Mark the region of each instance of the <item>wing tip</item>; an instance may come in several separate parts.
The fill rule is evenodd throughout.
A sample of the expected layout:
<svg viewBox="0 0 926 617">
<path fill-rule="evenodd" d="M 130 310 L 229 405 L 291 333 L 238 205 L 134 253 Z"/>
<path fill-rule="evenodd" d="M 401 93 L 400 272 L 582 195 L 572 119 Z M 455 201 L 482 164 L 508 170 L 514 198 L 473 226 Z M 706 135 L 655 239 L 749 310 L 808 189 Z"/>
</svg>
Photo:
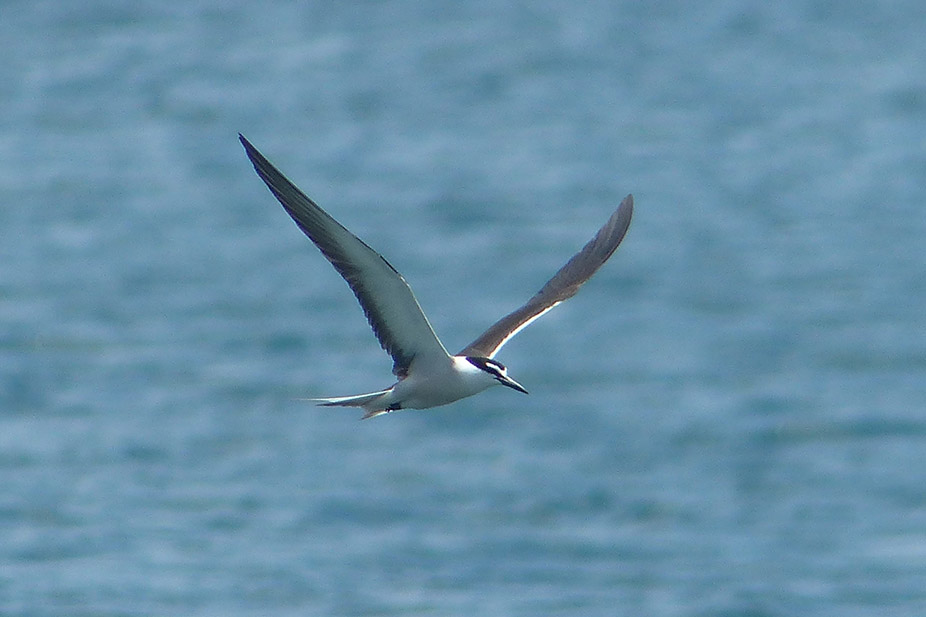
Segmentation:
<svg viewBox="0 0 926 617">
<path fill-rule="evenodd" d="M 266 159 L 248 139 L 244 135 L 239 132 L 238 137 L 239 141 L 243 146 L 248 157 L 252 163 L 256 167 L 259 162 L 266 161 Z"/>
<path fill-rule="evenodd" d="M 630 225 L 631 220 L 633 216 L 634 204 L 634 199 L 632 194 L 628 194 L 621 202 L 608 223 L 601 230 L 610 229 L 610 235 L 612 239 L 612 248 L 605 259 L 609 258 L 611 253 L 613 253 L 621 243 Z"/>
<path fill-rule="evenodd" d="M 622 216 L 625 216 L 628 220 L 632 217 L 634 206 L 634 199 L 633 194 L 628 194 L 621 202 L 618 207 L 617 213 L 623 213 Z"/>
</svg>

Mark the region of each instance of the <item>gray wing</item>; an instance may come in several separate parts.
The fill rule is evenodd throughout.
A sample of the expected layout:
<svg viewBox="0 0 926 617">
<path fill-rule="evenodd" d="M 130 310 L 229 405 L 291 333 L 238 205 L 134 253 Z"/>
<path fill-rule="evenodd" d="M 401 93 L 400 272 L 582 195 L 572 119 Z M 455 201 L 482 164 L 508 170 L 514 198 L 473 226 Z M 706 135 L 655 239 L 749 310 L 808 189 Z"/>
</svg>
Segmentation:
<svg viewBox="0 0 926 617">
<path fill-rule="evenodd" d="M 361 306 L 380 344 L 394 359 L 393 373 L 403 378 L 411 364 L 417 357 L 445 358 L 449 355 L 433 330 L 405 279 L 388 261 L 345 228 L 310 199 L 280 172 L 245 138 L 239 134 L 239 138 L 258 174 L 299 227 L 314 243 L 350 286 Z"/>
<path fill-rule="evenodd" d="M 552 277 L 527 303 L 498 321 L 462 351 L 459 355 L 494 357 L 501 347 L 514 335 L 555 306 L 576 294 L 579 288 L 610 258 L 621 242 L 630 224 L 633 210 L 633 196 L 628 195 L 597 234 Z"/>
</svg>

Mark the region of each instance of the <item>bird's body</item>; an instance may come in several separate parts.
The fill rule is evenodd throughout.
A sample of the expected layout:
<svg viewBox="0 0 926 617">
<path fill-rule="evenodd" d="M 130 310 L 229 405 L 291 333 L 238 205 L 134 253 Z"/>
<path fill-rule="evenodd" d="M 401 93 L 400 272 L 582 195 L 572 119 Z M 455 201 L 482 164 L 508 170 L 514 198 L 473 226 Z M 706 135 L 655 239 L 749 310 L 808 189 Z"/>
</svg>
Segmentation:
<svg viewBox="0 0 926 617">
<path fill-rule="evenodd" d="M 449 362 L 443 361 L 415 365 L 415 369 L 388 389 L 379 392 L 355 396 L 324 399 L 315 399 L 323 405 L 344 405 L 348 403 L 363 407 L 371 415 L 402 409 L 423 409 L 445 405 L 455 401 L 481 392 L 498 383 L 495 378 L 473 365 L 464 357 L 448 355 Z"/>
<path fill-rule="evenodd" d="M 580 286 L 608 259 L 620 243 L 630 223 L 633 207 L 632 196 L 628 195 L 599 232 L 524 305 L 501 319 L 458 354 L 450 355 L 435 334 L 406 281 L 391 264 L 320 208 L 284 176 L 243 137 L 238 135 L 257 172 L 300 228 L 316 245 L 351 287 L 383 348 L 393 357 L 393 372 L 399 380 L 386 390 L 351 396 L 315 399 L 320 405 L 362 407 L 367 418 L 401 409 L 422 409 L 444 405 L 478 393 L 494 385 L 504 385 L 526 394 L 526 389 L 508 376 L 506 367 L 493 358 L 499 349 L 515 334 L 555 306 L 575 294 Z"/>
</svg>

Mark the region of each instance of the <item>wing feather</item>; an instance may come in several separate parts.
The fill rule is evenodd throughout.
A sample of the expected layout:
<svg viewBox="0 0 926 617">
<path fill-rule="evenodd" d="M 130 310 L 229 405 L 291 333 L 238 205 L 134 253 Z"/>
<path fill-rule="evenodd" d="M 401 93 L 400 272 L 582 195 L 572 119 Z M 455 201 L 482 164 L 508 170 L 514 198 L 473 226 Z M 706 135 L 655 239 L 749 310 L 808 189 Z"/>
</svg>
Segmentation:
<svg viewBox="0 0 926 617">
<path fill-rule="evenodd" d="M 461 351 L 459 355 L 494 357 L 502 346 L 512 337 L 529 324 L 560 303 L 575 295 L 580 287 L 609 259 L 621 242 L 629 226 L 633 211 L 633 196 L 628 195 L 597 234 L 576 254 L 524 305 L 502 318 Z"/>
<path fill-rule="evenodd" d="M 313 242 L 350 286 L 361 306 L 380 344 L 394 359 L 393 373 L 403 378 L 413 361 L 420 356 L 445 357 L 449 354 L 438 339 L 407 282 L 389 262 L 339 223 L 310 199 L 278 170 L 245 138 L 239 134 L 239 138 L 258 174 L 298 226 Z"/>
</svg>

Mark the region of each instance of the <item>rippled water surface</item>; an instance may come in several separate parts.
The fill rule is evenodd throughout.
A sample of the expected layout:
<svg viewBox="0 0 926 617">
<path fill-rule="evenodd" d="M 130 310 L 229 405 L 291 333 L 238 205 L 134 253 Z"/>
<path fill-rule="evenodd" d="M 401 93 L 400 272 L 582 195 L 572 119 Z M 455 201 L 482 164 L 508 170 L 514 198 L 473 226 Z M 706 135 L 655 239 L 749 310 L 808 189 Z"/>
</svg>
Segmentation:
<svg viewBox="0 0 926 617">
<path fill-rule="evenodd" d="M 910 615 L 926 613 L 926 214 L 926 11 L 920 2 L 643 3 L 567 2 L 55 2 L 6 2 L 0 13 L 0 441 L 0 612 L 4 615 L 584 615 Z M 235 138 L 239 130 L 336 217 L 380 251 L 407 277 L 447 347 L 457 350 L 535 291 L 599 227 L 627 192 L 636 195 L 635 219 L 622 249 L 578 296 L 522 332 L 499 356 L 531 396 L 498 389 L 438 410 L 399 413 L 361 423 L 355 410 L 317 409 L 298 398 L 361 392 L 389 385 L 391 361 L 378 347 L 346 285 L 291 222 L 253 172 Z"/>
</svg>

